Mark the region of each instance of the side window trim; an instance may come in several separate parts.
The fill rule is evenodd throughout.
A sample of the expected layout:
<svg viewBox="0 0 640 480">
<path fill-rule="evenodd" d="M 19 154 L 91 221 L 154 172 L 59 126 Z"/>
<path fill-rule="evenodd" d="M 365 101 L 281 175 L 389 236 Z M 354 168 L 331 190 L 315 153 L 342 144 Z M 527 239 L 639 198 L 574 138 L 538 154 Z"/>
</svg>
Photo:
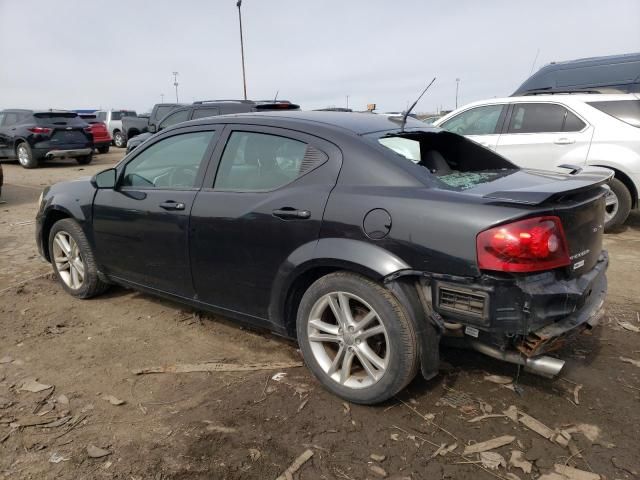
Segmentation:
<svg viewBox="0 0 640 480">
<path fill-rule="evenodd" d="M 224 128 L 224 124 L 213 124 L 209 125 L 190 127 L 173 130 L 168 134 L 161 133 L 156 135 L 158 138 L 142 148 L 138 147 L 130 158 L 125 157 L 122 162 L 116 166 L 117 173 L 116 184 L 116 190 L 121 191 L 192 191 L 197 191 L 201 190 L 203 186 L 203 182 L 212 162 L 213 156 L 220 141 Z M 126 166 L 134 160 L 145 151 L 154 145 L 168 138 L 182 134 L 202 132 L 205 131 L 213 131 L 214 133 L 207 148 L 204 153 L 202 161 L 193 187 L 177 188 L 148 188 L 122 185 L 126 168 Z"/>
<path fill-rule="evenodd" d="M 507 114 L 503 128 L 503 134 L 514 135 L 523 135 L 546 134 L 582 133 L 585 132 L 591 125 L 586 119 L 570 107 L 561 103 L 549 101 L 542 102 L 518 101 L 510 104 L 508 114 Z M 538 132 L 509 132 L 509 128 L 516 105 L 520 104 L 535 104 L 556 105 L 565 109 L 565 113 L 560 131 Z M 581 130 L 577 131 L 565 132 L 564 128 L 567 116 L 566 111 L 570 112 L 583 122 L 585 126 Z"/>
</svg>

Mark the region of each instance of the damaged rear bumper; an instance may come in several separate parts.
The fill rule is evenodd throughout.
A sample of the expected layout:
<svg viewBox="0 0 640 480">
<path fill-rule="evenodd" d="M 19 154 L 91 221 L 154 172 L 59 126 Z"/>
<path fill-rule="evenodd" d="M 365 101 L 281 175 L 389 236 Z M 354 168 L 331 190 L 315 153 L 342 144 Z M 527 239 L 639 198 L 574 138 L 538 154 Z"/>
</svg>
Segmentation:
<svg viewBox="0 0 640 480">
<path fill-rule="evenodd" d="M 498 359 L 522 365 L 528 370 L 547 376 L 552 376 L 562 368 L 562 361 L 539 355 L 558 349 L 576 335 L 598 324 L 604 314 L 604 302 L 607 290 L 606 270 L 609 262 L 607 253 L 603 251 L 594 267 L 579 277 L 562 279 L 556 272 L 546 272 L 542 274 L 509 278 L 485 275 L 477 282 L 459 282 L 432 280 L 431 287 L 433 309 L 442 317 L 445 327 L 445 335 L 465 340 L 467 346 Z"/>
</svg>

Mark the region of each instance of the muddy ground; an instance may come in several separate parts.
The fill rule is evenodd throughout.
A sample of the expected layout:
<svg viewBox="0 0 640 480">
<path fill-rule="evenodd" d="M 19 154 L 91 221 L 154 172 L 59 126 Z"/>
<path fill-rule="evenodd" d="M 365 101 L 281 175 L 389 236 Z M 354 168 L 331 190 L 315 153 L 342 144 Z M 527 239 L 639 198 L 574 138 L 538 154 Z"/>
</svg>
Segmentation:
<svg viewBox="0 0 640 480">
<path fill-rule="evenodd" d="M 605 238 L 611 257 L 608 313 L 601 326 L 557 354 L 568 362 L 560 378 L 548 380 L 520 372 L 516 388 L 487 381 L 487 375 L 500 375 L 516 381 L 517 369 L 468 351 L 444 350 L 440 376 L 428 382 L 418 378 L 397 398 L 377 407 L 350 406 L 323 390 L 305 368 L 229 372 L 134 374 L 134 370 L 150 366 L 212 362 L 245 365 L 300 361 L 295 345 L 264 332 L 247 331 L 222 318 L 214 318 L 150 296 L 118 288 L 97 299 L 83 302 L 66 295 L 49 274 L 50 267 L 38 259 L 33 238 L 36 201 L 42 187 L 59 180 L 92 174 L 120 159 L 123 151 L 114 151 L 83 167 L 63 161 L 35 170 L 24 170 L 15 163 L 4 161 L 5 183 L 0 210 L 0 479 L 275 479 L 306 449 L 314 454 L 292 477 L 302 479 L 444 479 L 534 478 L 567 465 L 611 479 L 628 479 L 640 476 L 640 332 L 640 214 L 634 213 L 627 226 Z M 493 471 L 479 463 L 477 454 L 461 455 L 466 445 L 505 435 L 516 437 L 509 444 L 493 450 L 509 461 L 513 451 L 523 451 L 524 469 L 500 466 Z M 551 428 L 571 435 L 569 445 L 558 436 L 553 442 L 508 417 L 496 416 L 469 422 L 485 413 L 500 414 L 512 405 Z M 433 456 L 441 445 L 458 447 L 450 453 Z M 38 383 L 53 387 L 34 393 L 20 388 L 37 389 Z"/>
</svg>

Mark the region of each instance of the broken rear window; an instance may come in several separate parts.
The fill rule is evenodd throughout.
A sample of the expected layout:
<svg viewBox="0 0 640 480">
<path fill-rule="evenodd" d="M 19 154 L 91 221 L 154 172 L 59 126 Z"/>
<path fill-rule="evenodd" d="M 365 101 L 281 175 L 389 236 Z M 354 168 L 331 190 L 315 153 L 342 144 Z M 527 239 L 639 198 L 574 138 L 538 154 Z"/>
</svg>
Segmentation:
<svg viewBox="0 0 640 480">
<path fill-rule="evenodd" d="M 510 174 L 518 170 L 516 166 L 504 158 L 472 141 L 458 135 L 443 131 L 430 131 L 412 130 L 407 132 L 379 133 L 369 135 L 376 139 L 378 143 L 414 164 L 427 170 L 440 188 L 462 191 L 482 183 L 487 183 Z"/>
</svg>

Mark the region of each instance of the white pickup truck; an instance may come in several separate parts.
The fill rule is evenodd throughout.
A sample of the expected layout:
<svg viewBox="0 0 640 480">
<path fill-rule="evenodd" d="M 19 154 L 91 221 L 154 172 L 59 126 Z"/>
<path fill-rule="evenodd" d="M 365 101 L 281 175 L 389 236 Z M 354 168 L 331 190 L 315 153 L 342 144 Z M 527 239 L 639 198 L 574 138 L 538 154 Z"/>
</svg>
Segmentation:
<svg viewBox="0 0 640 480">
<path fill-rule="evenodd" d="M 116 147 L 122 148 L 126 146 L 126 137 L 123 133 L 122 126 L 122 118 L 128 116 L 136 117 L 137 113 L 133 110 L 115 109 L 108 110 L 100 110 L 95 112 L 98 120 L 104 122 L 113 139 L 113 142 Z"/>
</svg>

